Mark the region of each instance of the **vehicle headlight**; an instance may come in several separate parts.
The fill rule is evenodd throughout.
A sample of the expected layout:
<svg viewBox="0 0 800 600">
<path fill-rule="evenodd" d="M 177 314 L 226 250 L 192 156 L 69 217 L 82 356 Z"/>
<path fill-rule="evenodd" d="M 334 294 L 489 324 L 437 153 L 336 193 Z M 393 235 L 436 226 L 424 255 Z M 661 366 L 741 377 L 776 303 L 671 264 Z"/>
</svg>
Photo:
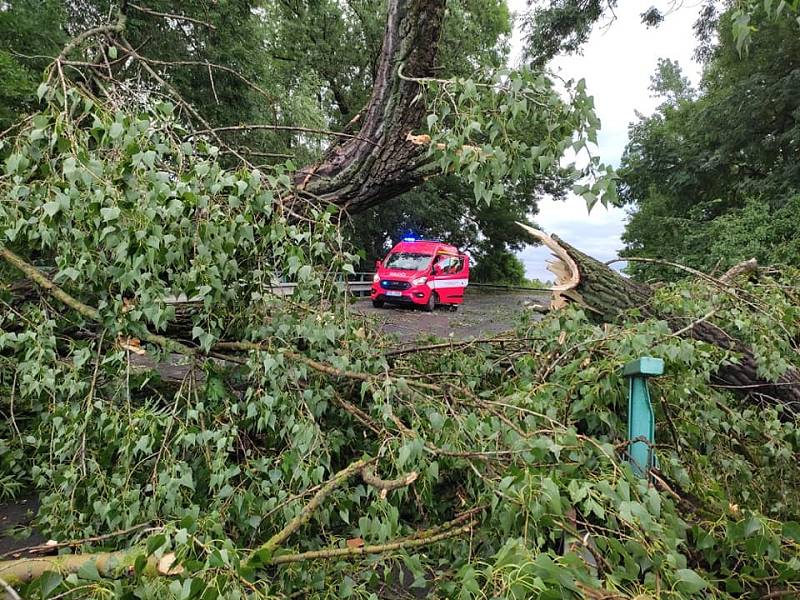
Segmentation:
<svg viewBox="0 0 800 600">
<path fill-rule="evenodd" d="M 375 283 L 379 281 L 380 279 L 379 275 L 376 272 L 373 277 L 373 283 Z"/>
<path fill-rule="evenodd" d="M 427 277 L 423 276 L 412 280 L 411 283 L 414 286 L 422 285 L 426 283 L 427 281 Z"/>
</svg>

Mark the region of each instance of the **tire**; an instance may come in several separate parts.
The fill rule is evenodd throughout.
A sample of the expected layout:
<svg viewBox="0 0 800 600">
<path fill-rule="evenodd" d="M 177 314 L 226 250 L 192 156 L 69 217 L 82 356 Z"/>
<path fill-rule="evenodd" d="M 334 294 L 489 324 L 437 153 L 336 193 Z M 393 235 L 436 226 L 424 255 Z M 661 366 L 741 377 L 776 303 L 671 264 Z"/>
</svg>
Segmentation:
<svg viewBox="0 0 800 600">
<path fill-rule="evenodd" d="M 454 305 L 450 305 L 450 311 L 453 312 L 457 312 L 458 310 L 458 305 L 452 304 Z"/>
<path fill-rule="evenodd" d="M 384 307 L 384 301 L 375 299 L 371 301 L 374 308 L 380 309 Z"/>
<path fill-rule="evenodd" d="M 431 312 L 434 310 L 436 302 L 436 296 L 435 292 L 431 292 L 431 293 L 427 302 L 424 306 L 423 309 L 427 312 Z"/>
</svg>

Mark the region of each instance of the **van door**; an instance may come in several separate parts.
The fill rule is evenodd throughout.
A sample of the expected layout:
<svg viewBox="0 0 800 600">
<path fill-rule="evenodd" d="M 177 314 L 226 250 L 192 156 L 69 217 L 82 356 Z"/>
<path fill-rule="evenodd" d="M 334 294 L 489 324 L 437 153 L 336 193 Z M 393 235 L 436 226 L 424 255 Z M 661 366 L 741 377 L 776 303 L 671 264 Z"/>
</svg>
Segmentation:
<svg viewBox="0 0 800 600">
<path fill-rule="evenodd" d="M 439 298 L 439 302 L 443 304 L 458 304 L 463 303 L 464 291 L 468 283 L 469 266 L 467 257 L 463 255 L 456 256 L 452 255 L 441 255 L 434 264 L 432 287 L 436 292 Z"/>
</svg>

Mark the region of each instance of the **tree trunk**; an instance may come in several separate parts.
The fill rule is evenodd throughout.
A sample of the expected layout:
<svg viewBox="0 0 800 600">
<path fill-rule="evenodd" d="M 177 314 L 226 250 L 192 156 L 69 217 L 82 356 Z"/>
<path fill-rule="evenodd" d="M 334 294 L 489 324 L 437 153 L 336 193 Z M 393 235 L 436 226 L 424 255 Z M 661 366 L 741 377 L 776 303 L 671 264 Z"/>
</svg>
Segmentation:
<svg viewBox="0 0 800 600">
<path fill-rule="evenodd" d="M 548 268 L 557 276 L 551 307 L 557 309 L 569 303 L 577 303 L 601 322 L 613 322 L 619 319 L 625 311 L 635 308 L 639 309 L 643 317 L 664 319 L 674 331 L 683 336 L 705 342 L 735 353 L 739 356 L 739 364 L 727 363 L 722 365 L 713 377 L 713 383 L 728 387 L 743 395 L 781 407 L 794 418 L 800 415 L 800 372 L 792 367 L 777 382 L 769 382 L 759 376 L 756 357 L 746 345 L 717 326 L 705 320 L 700 320 L 687 327 L 685 321 L 657 313 L 650 304 L 653 293 L 652 288 L 623 277 L 602 263 L 584 254 L 556 236 L 548 236 L 540 231 L 521 225 L 553 252 L 556 258 Z M 754 266 L 749 262 L 743 264 L 741 269 L 731 270 L 729 277 L 735 277 L 739 272 Z"/>
<path fill-rule="evenodd" d="M 351 212 L 363 210 L 389 197 L 405 192 L 421 182 L 424 174 L 425 148 L 408 140 L 408 134 L 421 126 L 425 113 L 424 102 L 413 102 L 419 91 L 419 84 L 399 77 L 400 67 L 406 76 L 423 77 L 432 75 L 444 13 L 445 0 L 389 0 L 387 23 L 370 101 L 364 110 L 361 129 L 357 137 L 333 146 L 319 164 L 307 166 L 296 175 L 295 184 L 298 191 L 337 205 Z"/>
</svg>

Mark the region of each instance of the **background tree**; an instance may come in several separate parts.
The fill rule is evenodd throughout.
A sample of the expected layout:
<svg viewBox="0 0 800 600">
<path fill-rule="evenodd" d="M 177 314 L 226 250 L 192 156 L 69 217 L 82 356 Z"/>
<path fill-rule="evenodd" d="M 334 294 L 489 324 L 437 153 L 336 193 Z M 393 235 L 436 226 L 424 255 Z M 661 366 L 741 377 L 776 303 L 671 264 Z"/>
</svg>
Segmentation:
<svg viewBox="0 0 800 600">
<path fill-rule="evenodd" d="M 651 89 L 665 99 L 656 112 L 631 126 L 629 143 L 620 168 L 622 198 L 634 208 L 623 238 L 627 246 L 624 255 L 673 259 L 703 270 L 723 269 L 752 255 L 764 262 L 800 263 L 797 245 L 800 234 L 796 219 L 800 184 L 800 122 L 797 117 L 800 106 L 800 43 L 795 24 L 788 20 L 766 21 L 751 36 L 749 53 L 741 57 L 731 26 L 731 12 L 720 19 L 718 44 L 705 66 L 699 94 L 696 98 L 673 62 L 661 61 Z M 677 275 L 656 265 L 636 263 L 629 268 L 639 276 L 660 278 Z"/>
<path fill-rule="evenodd" d="M 67 38 L 65 27 L 66 13 L 63 3 L 55 0 L 13 0 L 0 5 L 0 131 L 6 129 L 22 114 L 35 108 L 35 93 L 41 79 L 41 73 L 50 61 L 61 49 Z"/>
<path fill-rule="evenodd" d="M 370 268 L 375 260 L 383 258 L 392 245 L 406 236 L 447 241 L 468 252 L 473 260 L 471 276 L 475 281 L 520 284 L 525 282 L 524 267 L 514 253 L 530 241 L 523 230 L 517 226 L 516 222 L 527 222 L 531 213 L 535 208 L 535 199 L 527 195 L 507 195 L 496 199 L 489 205 L 475 199 L 471 189 L 460 180 L 452 176 L 440 176 L 405 194 L 389 206 L 381 205 L 354 216 L 349 226 L 357 248 L 363 249 L 366 268 Z"/>
</svg>

